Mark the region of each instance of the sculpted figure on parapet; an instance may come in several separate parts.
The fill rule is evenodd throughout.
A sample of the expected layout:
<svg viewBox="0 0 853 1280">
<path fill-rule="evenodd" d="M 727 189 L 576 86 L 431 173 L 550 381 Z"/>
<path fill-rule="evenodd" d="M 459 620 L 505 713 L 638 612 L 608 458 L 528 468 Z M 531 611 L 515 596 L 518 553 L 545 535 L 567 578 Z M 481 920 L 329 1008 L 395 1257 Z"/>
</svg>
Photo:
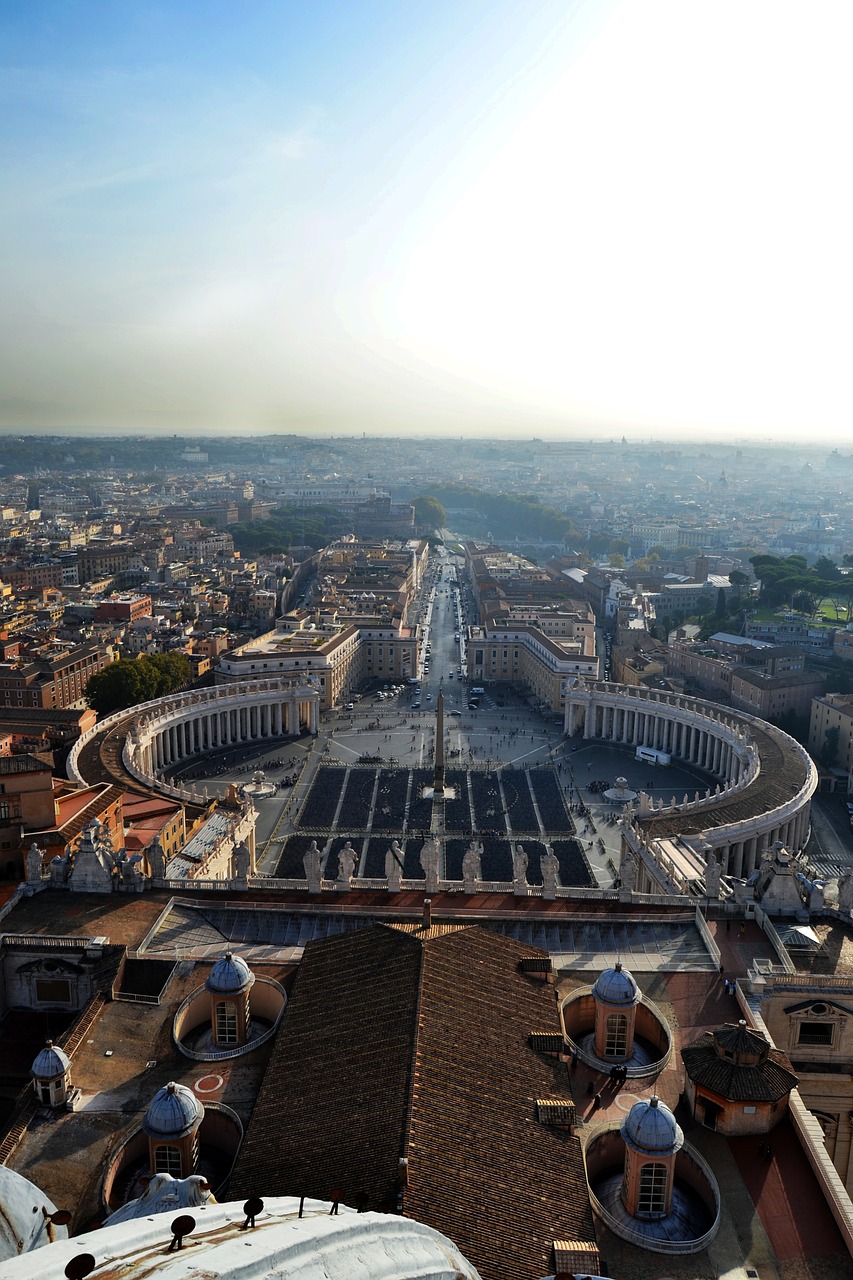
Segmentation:
<svg viewBox="0 0 853 1280">
<path fill-rule="evenodd" d="M 159 836 L 155 834 L 151 844 L 147 851 L 147 857 L 150 869 L 152 879 L 163 879 L 165 876 L 165 855 L 159 840 Z"/>
<path fill-rule="evenodd" d="M 705 874 L 705 882 L 706 896 L 713 899 L 719 899 L 721 887 L 721 868 L 712 849 L 707 855 Z"/>
<path fill-rule="evenodd" d="M 540 853 L 540 863 L 543 885 L 543 897 L 552 898 L 556 897 L 557 880 L 559 869 L 559 863 L 551 844 L 546 844 L 544 852 Z"/>
<path fill-rule="evenodd" d="M 476 892 L 476 882 L 482 880 L 482 864 L 483 844 L 472 838 L 463 856 L 462 863 L 463 881 L 466 892 Z"/>
<path fill-rule="evenodd" d="M 400 847 L 398 840 L 394 839 L 386 853 L 385 862 L 385 874 L 389 891 L 394 892 L 399 892 L 401 887 L 403 860 L 403 852 Z"/>
<path fill-rule="evenodd" d="M 338 856 L 339 860 L 338 881 L 338 886 L 349 888 L 353 877 L 356 861 L 356 856 L 350 841 L 347 841 L 344 846 L 340 851 Z"/>
<path fill-rule="evenodd" d="M 519 842 L 515 847 L 515 851 L 513 855 L 513 874 L 514 882 L 519 885 L 527 885 L 528 856 L 522 845 Z"/>
<path fill-rule="evenodd" d="M 26 858 L 26 879 L 27 883 L 40 883 L 42 876 L 42 854 L 34 840 L 29 847 Z"/>
<path fill-rule="evenodd" d="M 312 839 L 309 847 L 303 856 L 303 864 L 308 885 L 309 892 L 319 892 L 321 881 L 321 854 L 318 848 L 316 840 Z"/>
<path fill-rule="evenodd" d="M 439 872 L 440 852 L 437 840 L 432 836 L 423 845 L 420 854 L 420 862 L 424 873 L 426 884 L 426 889 L 428 893 L 437 891 L 439 883 Z"/>
<path fill-rule="evenodd" d="M 848 870 L 839 880 L 838 887 L 838 899 L 839 909 L 843 911 L 850 912 L 853 907 L 853 871 Z"/>
</svg>

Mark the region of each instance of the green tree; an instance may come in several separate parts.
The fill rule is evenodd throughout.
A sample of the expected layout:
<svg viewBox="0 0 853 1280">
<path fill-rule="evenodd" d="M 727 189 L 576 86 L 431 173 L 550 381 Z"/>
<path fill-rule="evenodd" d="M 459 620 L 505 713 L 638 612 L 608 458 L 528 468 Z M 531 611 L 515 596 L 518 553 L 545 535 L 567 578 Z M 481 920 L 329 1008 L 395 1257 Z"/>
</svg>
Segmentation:
<svg viewBox="0 0 853 1280">
<path fill-rule="evenodd" d="M 822 579 L 833 580 L 841 576 L 838 568 L 835 562 L 827 556 L 821 556 L 816 562 L 814 566 L 814 572 L 817 577 Z"/>
<path fill-rule="evenodd" d="M 85 692 L 88 705 L 102 716 L 175 691 L 185 686 L 190 679 L 191 667 L 186 655 L 178 653 L 142 655 L 135 659 L 121 659 L 98 672 L 88 681 Z"/>
<path fill-rule="evenodd" d="M 443 528 L 446 524 L 446 510 L 440 501 L 436 497 L 422 495 L 415 498 L 413 502 L 416 526 L 425 526 L 432 530 Z"/>
</svg>

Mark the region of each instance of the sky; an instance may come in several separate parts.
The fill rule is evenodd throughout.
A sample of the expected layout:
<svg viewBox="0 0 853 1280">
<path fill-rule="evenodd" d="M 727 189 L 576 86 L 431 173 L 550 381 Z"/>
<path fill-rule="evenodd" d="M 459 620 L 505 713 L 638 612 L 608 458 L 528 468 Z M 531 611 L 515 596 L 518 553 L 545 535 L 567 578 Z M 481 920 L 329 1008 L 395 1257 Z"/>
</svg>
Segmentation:
<svg viewBox="0 0 853 1280">
<path fill-rule="evenodd" d="M 853 441 L 853 382 L 850 378 L 853 194 L 851 166 L 853 8 L 847 0 L 713 0 L 239 0 L 41 0 L 0 6 L 0 429 L 460 434 L 514 436 L 631 435 Z"/>
</svg>

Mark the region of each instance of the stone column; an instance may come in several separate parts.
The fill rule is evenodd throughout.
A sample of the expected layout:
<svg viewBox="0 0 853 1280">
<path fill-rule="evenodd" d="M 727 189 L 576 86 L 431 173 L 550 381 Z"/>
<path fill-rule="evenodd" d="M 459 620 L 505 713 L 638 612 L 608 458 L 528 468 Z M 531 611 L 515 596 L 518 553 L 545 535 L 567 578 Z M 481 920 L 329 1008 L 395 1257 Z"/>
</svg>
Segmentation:
<svg viewBox="0 0 853 1280">
<path fill-rule="evenodd" d="M 287 724 L 287 734 L 290 736 L 298 736 L 299 730 L 299 705 L 295 698 L 289 698 L 286 704 Z"/>
<path fill-rule="evenodd" d="M 319 706 L 317 700 L 311 700 L 309 707 L 309 729 L 312 734 L 317 734 L 319 726 Z"/>
</svg>

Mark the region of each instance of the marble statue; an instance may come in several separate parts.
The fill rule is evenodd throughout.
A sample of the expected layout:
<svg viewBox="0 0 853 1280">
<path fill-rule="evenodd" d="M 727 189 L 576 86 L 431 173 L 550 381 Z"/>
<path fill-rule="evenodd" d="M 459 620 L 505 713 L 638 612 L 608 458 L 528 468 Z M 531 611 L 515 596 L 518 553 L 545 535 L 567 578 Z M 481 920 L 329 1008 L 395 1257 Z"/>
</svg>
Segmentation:
<svg viewBox="0 0 853 1280">
<path fill-rule="evenodd" d="M 161 880 L 165 878 L 166 863 L 165 855 L 159 840 L 159 836 L 155 834 L 153 839 L 146 852 L 151 878 Z"/>
<path fill-rule="evenodd" d="M 513 881 L 516 889 L 525 892 L 528 886 L 527 876 L 528 864 L 528 856 L 520 842 L 515 846 L 515 850 L 513 856 Z"/>
<path fill-rule="evenodd" d="M 251 872 L 251 853 L 244 840 L 235 847 L 233 856 L 235 869 L 236 879 L 245 884 Z"/>
<path fill-rule="evenodd" d="M 437 892 L 439 887 L 439 868 L 440 852 L 437 840 L 433 836 L 424 842 L 419 856 L 421 866 L 424 872 L 425 880 L 425 889 L 428 894 Z"/>
<path fill-rule="evenodd" d="M 705 891 L 708 898 L 718 900 L 720 896 L 721 884 L 721 868 L 713 851 L 709 851 L 707 855 L 705 874 Z"/>
<path fill-rule="evenodd" d="M 557 880 L 559 869 L 559 863 L 551 845 L 546 843 L 544 852 L 540 853 L 540 866 L 543 884 L 543 898 L 552 899 L 556 898 Z"/>
<path fill-rule="evenodd" d="M 477 882 L 482 880 L 482 864 L 483 844 L 472 838 L 463 856 L 462 863 L 463 882 L 465 893 L 477 893 Z"/>
<path fill-rule="evenodd" d="M 26 879 L 27 883 L 37 884 L 41 882 L 42 874 L 42 854 L 34 840 L 29 847 L 26 857 Z"/>
<path fill-rule="evenodd" d="M 338 876 L 337 883 L 339 888 L 350 889 L 356 863 L 356 855 L 349 840 L 344 846 L 339 852 L 338 859 Z"/>
<path fill-rule="evenodd" d="M 399 892 L 401 888 L 403 857 L 403 852 L 400 847 L 398 840 L 394 839 L 386 852 L 385 863 L 385 874 L 389 892 Z"/>
<path fill-rule="evenodd" d="M 629 892 L 636 888 L 637 880 L 637 870 L 635 862 L 632 856 L 626 853 L 623 856 L 620 866 L 620 870 L 621 888 Z"/>
<path fill-rule="evenodd" d="M 853 871 L 848 870 L 839 880 L 838 887 L 838 906 L 841 911 L 850 912 L 853 907 Z"/>
<path fill-rule="evenodd" d="M 321 888 L 321 854 L 318 848 L 316 840 L 312 839 L 309 847 L 303 857 L 303 864 L 308 885 L 309 893 L 319 893 Z"/>
</svg>

